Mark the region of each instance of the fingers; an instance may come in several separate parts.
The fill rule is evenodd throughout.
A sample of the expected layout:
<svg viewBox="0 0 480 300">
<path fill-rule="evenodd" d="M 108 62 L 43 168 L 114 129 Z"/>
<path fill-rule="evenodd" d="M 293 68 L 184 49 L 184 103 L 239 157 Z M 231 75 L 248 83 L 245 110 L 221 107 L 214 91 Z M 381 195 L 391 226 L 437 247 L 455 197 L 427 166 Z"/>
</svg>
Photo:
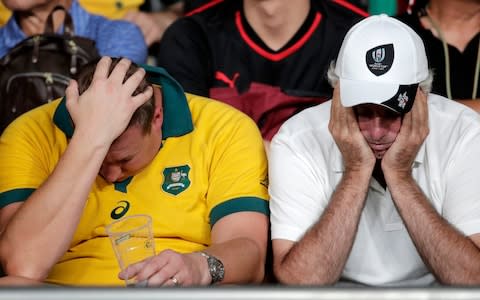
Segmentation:
<svg viewBox="0 0 480 300">
<path fill-rule="evenodd" d="M 137 108 L 150 99 L 153 95 L 153 88 L 150 86 L 149 86 L 141 93 L 137 94 L 137 95 L 132 97 L 132 101 Z"/>
<path fill-rule="evenodd" d="M 112 61 L 110 57 L 102 57 L 97 66 L 93 76 L 94 80 L 106 79 L 116 86 L 121 85 L 121 89 L 128 95 L 132 95 L 144 78 L 146 74 L 145 70 L 142 68 L 138 68 L 134 74 L 133 74 L 125 81 L 125 77 L 131 65 L 131 61 L 123 57 L 116 65 L 109 76 L 108 74 Z M 143 92 L 135 96 L 130 97 L 136 108 L 144 103 L 153 96 L 153 90 L 151 87 L 147 87 Z"/>
<path fill-rule="evenodd" d="M 382 160 L 382 168 L 387 178 L 392 175 L 398 177 L 398 174 L 405 177 L 405 174 L 411 174 L 412 170 L 412 165 L 419 150 L 429 133 L 428 116 L 428 110 L 427 97 L 425 93 L 418 88 L 415 101 L 411 110 L 403 116 L 403 118 L 400 130 L 394 142 L 385 154 Z"/>
<path fill-rule="evenodd" d="M 415 109 L 413 110 L 412 117 L 412 130 L 417 130 L 417 143 L 419 144 L 423 143 L 424 139 L 425 139 L 429 132 L 428 117 L 428 107 L 426 94 L 419 88 L 417 90 L 416 99 L 414 105 Z"/>
<path fill-rule="evenodd" d="M 131 265 L 121 272 L 118 275 L 120 279 L 129 279 L 134 278 L 138 282 L 145 282 L 148 286 L 172 285 L 176 284 L 169 279 L 174 276 L 176 272 L 172 267 L 173 266 L 168 266 L 168 259 L 164 256 L 158 255 Z M 178 285 L 178 280 L 176 279 L 177 282 Z"/>
<path fill-rule="evenodd" d="M 338 129 L 338 124 L 340 123 L 343 118 L 341 103 L 340 102 L 339 86 L 338 83 L 334 89 L 331 107 L 331 117 L 329 123 L 329 128 L 331 132 L 334 132 L 337 127 Z"/>
<path fill-rule="evenodd" d="M 103 79 L 108 77 L 108 80 L 115 84 L 122 84 L 122 87 L 128 95 L 132 95 L 146 75 L 146 71 L 142 68 L 139 67 L 134 74 L 133 74 L 125 81 L 125 77 L 131 65 L 131 61 L 123 57 L 116 65 L 112 71 L 110 75 L 108 75 L 109 70 L 111 63 L 111 59 L 108 57 L 102 57 L 102 58 L 97 65 L 94 75 L 94 79 Z M 142 101 L 145 96 L 137 97 L 138 101 L 142 102 Z M 147 99 L 148 99 L 152 96 L 150 95 Z M 147 94 L 151 92 L 147 92 Z"/>
<path fill-rule="evenodd" d="M 116 65 L 112 71 L 109 77 L 110 80 L 115 83 L 123 83 L 125 78 L 125 76 L 131 64 L 131 61 L 125 58 L 122 58 Z M 140 80 L 144 77 L 142 76 L 140 79 Z M 137 84 L 138 85 L 140 81 Z"/>
<path fill-rule="evenodd" d="M 421 124 L 428 126 L 428 110 L 427 97 L 425 93 L 419 88 L 418 88 L 416 96 L 416 100 L 417 108 L 415 111 L 415 119 Z"/>
<path fill-rule="evenodd" d="M 340 91 L 338 83 L 334 89 L 332 101 L 331 116 L 329 126 L 331 132 L 340 137 L 347 138 L 351 137 L 351 135 L 359 133 L 359 129 L 353 109 L 354 108 L 349 107 L 345 107 L 341 104 L 340 95 Z"/>
<path fill-rule="evenodd" d="M 103 56 L 99 61 L 97 64 L 93 77 L 93 81 L 100 79 L 104 79 L 108 77 L 110 66 L 112 61 L 110 57 L 106 56 Z"/>
<path fill-rule="evenodd" d="M 417 91 L 415 101 L 411 110 L 404 116 L 400 133 L 407 139 L 420 139 L 415 143 L 421 143 L 428 133 L 428 111 L 427 98 L 424 92 L 419 88 Z"/>
<path fill-rule="evenodd" d="M 172 276 L 174 277 L 171 277 L 169 281 L 166 281 L 168 282 L 164 285 L 167 286 L 171 286 L 170 283 L 174 285 L 172 286 L 177 286 L 181 285 L 180 281 L 178 280 L 176 276 Z"/>
<path fill-rule="evenodd" d="M 144 267 L 147 263 L 147 260 L 143 260 L 143 261 L 133 264 L 129 266 L 123 270 L 118 274 L 118 277 L 121 279 L 129 279 L 135 277 Z"/>
<path fill-rule="evenodd" d="M 132 95 L 139 85 L 144 78 L 146 74 L 145 70 L 142 68 L 138 68 L 135 73 L 130 76 L 123 84 L 123 87 L 127 94 Z M 111 76 L 115 76 L 118 75 L 113 73 L 116 72 L 123 72 L 120 75 L 122 81 L 125 76 L 126 70 L 122 70 L 118 71 L 117 69 L 118 65 L 117 66 L 112 72 Z M 123 60 L 118 63 L 120 64 Z M 123 68 L 123 66 L 120 67 Z M 128 71 L 128 66 L 127 69 Z"/>
<path fill-rule="evenodd" d="M 181 277 L 177 271 L 178 267 L 174 266 L 170 264 L 166 264 L 164 267 L 159 270 L 155 270 L 148 278 L 148 286 L 176 286 L 181 285 Z"/>
<path fill-rule="evenodd" d="M 137 275 L 137 280 L 143 280 L 148 279 L 148 284 L 151 286 L 170 285 L 175 284 L 175 280 L 179 285 L 178 276 L 172 283 L 171 278 L 178 274 L 178 273 L 181 268 L 181 264 L 178 263 L 179 257 L 182 255 L 170 250 L 165 250 L 159 254 L 148 261 L 148 262 Z"/>
<path fill-rule="evenodd" d="M 135 278 L 136 282 L 143 283 L 149 286 L 181 286 L 197 284 L 201 284 L 201 273 L 197 264 L 192 257 L 197 257 L 193 255 L 181 254 L 171 250 L 165 250 L 160 253 L 139 263 L 132 265 L 125 270 L 118 274 L 120 279 L 127 279 Z M 205 263 L 202 258 L 200 262 Z"/>
</svg>

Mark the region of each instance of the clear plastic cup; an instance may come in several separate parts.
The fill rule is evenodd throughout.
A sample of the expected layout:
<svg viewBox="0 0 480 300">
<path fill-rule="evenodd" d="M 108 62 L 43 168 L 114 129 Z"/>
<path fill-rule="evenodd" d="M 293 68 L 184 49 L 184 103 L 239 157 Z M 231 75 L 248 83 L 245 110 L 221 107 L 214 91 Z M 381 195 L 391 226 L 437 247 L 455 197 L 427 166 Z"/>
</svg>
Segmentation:
<svg viewBox="0 0 480 300">
<path fill-rule="evenodd" d="M 130 265 L 141 261 L 155 255 L 155 246 L 152 229 L 152 218 L 148 215 L 142 215 L 131 215 L 117 220 L 106 226 L 106 231 L 109 236 L 114 251 L 121 270 L 122 272 Z M 143 283 L 137 283 L 135 277 L 125 279 L 127 286 L 141 286 Z"/>
</svg>

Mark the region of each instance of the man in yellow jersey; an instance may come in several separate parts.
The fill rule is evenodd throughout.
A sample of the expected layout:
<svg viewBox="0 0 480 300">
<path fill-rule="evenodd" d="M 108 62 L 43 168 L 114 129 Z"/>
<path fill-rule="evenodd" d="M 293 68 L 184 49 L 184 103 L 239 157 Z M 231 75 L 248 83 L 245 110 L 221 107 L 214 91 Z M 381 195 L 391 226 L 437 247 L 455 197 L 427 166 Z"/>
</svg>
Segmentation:
<svg viewBox="0 0 480 300">
<path fill-rule="evenodd" d="M 4 132 L 0 140 L 0 261 L 9 278 L 25 278 L 28 284 L 35 281 L 71 285 L 124 285 L 125 276 L 121 273 L 104 227 L 112 221 L 135 214 L 149 214 L 153 219 L 156 256 L 131 267 L 136 271 L 130 274 L 149 286 L 229 284 L 258 283 L 263 279 L 268 227 L 268 196 L 266 186 L 267 165 L 261 137 L 256 125 L 245 115 L 228 106 L 210 99 L 184 93 L 179 84 L 162 69 L 148 66 L 138 68 L 125 59 L 103 57 L 95 67 L 85 68 L 78 81 L 72 81 L 66 91 L 66 97 L 37 108 L 16 119 Z"/>
</svg>

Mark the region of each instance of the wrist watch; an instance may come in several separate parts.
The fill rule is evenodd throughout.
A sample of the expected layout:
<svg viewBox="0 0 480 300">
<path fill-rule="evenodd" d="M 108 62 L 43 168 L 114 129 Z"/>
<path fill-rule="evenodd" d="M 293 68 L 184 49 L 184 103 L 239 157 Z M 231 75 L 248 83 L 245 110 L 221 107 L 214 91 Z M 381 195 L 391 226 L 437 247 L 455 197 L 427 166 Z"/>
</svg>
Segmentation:
<svg viewBox="0 0 480 300">
<path fill-rule="evenodd" d="M 217 258 L 204 252 L 199 252 L 202 256 L 206 258 L 209 270 L 210 275 L 212 280 L 210 284 L 214 284 L 218 282 L 221 282 L 224 278 L 225 272 L 223 263 Z"/>
</svg>

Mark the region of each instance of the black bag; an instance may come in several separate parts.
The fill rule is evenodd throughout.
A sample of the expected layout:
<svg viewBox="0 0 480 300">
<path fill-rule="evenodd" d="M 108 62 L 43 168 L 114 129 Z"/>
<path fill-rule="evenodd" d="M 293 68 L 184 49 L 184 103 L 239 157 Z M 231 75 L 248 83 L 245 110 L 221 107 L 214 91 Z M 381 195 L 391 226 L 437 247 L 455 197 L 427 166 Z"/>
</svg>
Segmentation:
<svg viewBox="0 0 480 300">
<path fill-rule="evenodd" d="M 28 37 L 19 43 L 0 60 L 0 133 L 18 116 L 31 109 L 57 98 L 64 96 L 69 80 L 76 74 L 81 66 L 99 57 L 94 41 L 83 37 L 75 36 L 73 24 L 70 14 L 61 6 L 56 6 L 48 17 L 44 34 Z M 54 34 L 53 23 L 53 13 L 58 10 L 65 11 L 64 30 L 63 34 Z"/>
</svg>

